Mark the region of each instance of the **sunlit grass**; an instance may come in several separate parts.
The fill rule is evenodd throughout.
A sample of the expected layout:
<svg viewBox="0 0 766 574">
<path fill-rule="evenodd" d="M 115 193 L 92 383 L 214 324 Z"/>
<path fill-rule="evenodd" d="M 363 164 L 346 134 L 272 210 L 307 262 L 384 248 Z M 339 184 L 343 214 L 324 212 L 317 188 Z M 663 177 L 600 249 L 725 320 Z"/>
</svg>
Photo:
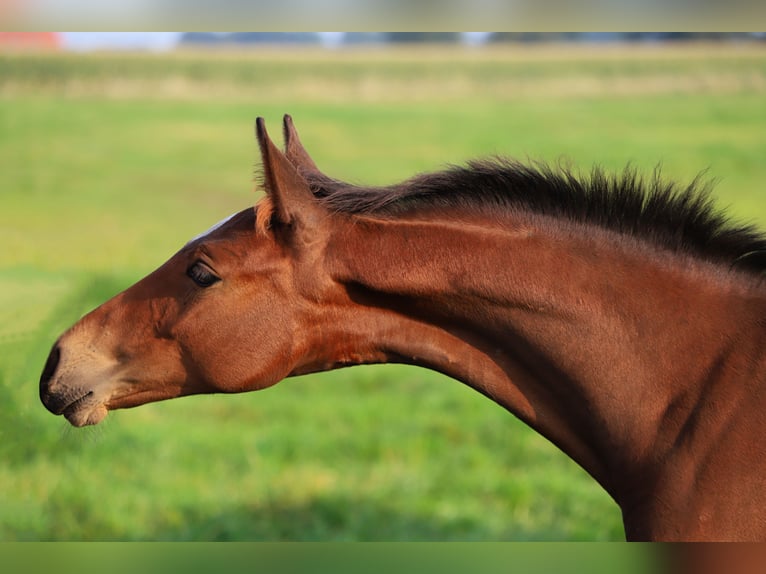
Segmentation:
<svg viewBox="0 0 766 574">
<path fill-rule="evenodd" d="M 720 181 L 715 193 L 733 214 L 765 224 L 766 108 L 763 104 L 764 59 L 761 50 L 696 48 L 677 51 L 564 51 L 410 52 L 188 54 L 161 56 L 0 56 L 0 323 L 0 539 L 199 540 L 620 539 L 620 511 L 603 491 L 570 460 L 493 403 L 460 384 L 424 370 L 400 367 L 357 368 L 287 381 L 266 391 L 238 396 L 193 397 L 112 413 L 99 428 L 73 429 L 44 410 L 37 397 L 37 378 L 55 337 L 82 314 L 153 269 L 198 232 L 257 199 L 252 180 L 258 154 L 251 126 L 256 115 L 266 116 L 271 134 L 279 140 L 281 113 L 290 112 L 317 164 L 331 175 L 357 182 L 383 184 L 473 157 L 497 153 L 555 162 L 563 158 L 587 170 L 594 161 L 615 170 L 630 162 L 647 172 L 661 162 L 665 175 L 687 181 L 703 168 Z"/>
</svg>

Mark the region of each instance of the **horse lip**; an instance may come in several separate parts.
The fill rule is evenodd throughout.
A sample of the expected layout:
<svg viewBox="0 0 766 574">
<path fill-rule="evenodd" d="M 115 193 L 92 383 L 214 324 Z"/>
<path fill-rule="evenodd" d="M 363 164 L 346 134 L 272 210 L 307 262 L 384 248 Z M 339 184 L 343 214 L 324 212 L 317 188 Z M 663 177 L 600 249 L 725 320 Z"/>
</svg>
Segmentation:
<svg viewBox="0 0 766 574">
<path fill-rule="evenodd" d="M 48 411 L 55 415 L 61 415 L 67 407 L 71 405 L 74 401 L 68 400 L 68 398 L 64 395 L 49 392 L 41 393 L 40 400 Z"/>
<path fill-rule="evenodd" d="M 66 407 L 62 413 L 69 423 L 76 427 L 80 427 L 97 424 L 105 418 L 108 410 L 104 404 L 97 399 L 93 398 L 94 393 L 91 391 L 81 397 Z"/>
<path fill-rule="evenodd" d="M 88 399 L 94 394 L 92 390 L 87 392 L 78 398 L 64 405 L 52 412 L 57 415 L 64 415 L 68 420 Z"/>
</svg>

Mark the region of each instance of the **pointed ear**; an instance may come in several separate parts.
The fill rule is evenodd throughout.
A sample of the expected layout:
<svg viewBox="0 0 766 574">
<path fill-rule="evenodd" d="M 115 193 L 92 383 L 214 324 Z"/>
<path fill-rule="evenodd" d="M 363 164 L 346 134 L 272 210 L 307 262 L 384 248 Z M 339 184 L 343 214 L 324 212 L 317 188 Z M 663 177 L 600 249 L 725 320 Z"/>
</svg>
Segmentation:
<svg viewBox="0 0 766 574">
<path fill-rule="evenodd" d="M 285 145 L 285 152 L 286 156 L 296 167 L 300 173 L 312 172 L 321 173 L 312 159 L 303 146 L 299 138 L 291 117 L 289 114 L 285 114 L 283 121 L 283 126 Z"/>
<path fill-rule="evenodd" d="M 315 224 L 322 211 L 307 182 L 298 172 L 296 168 L 274 144 L 269 137 L 265 127 L 264 119 L 260 117 L 256 119 L 256 136 L 261 150 L 266 193 L 272 204 L 274 212 L 273 217 L 278 222 L 289 226 L 299 221 L 305 226 Z"/>
</svg>

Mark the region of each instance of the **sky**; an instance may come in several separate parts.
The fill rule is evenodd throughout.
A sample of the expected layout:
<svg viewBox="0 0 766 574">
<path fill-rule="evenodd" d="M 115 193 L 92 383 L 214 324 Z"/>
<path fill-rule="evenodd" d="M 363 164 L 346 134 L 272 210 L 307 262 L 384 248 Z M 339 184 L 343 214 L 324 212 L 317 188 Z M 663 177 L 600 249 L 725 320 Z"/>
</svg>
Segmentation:
<svg viewBox="0 0 766 574">
<path fill-rule="evenodd" d="M 67 49 L 78 51 L 85 51 L 99 49 L 146 49 L 160 51 L 173 48 L 182 35 L 178 32 L 62 32 L 61 36 L 63 46 Z"/>
</svg>

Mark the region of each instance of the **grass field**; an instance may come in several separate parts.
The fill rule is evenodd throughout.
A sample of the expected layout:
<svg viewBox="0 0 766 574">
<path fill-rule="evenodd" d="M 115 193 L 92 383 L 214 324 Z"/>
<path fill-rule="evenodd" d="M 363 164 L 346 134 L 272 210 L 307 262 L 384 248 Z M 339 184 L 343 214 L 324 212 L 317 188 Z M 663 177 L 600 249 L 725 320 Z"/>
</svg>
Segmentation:
<svg viewBox="0 0 766 574">
<path fill-rule="evenodd" d="M 192 236 L 257 199 L 252 183 L 257 154 L 252 128 L 255 116 L 264 115 L 276 136 L 282 112 L 290 112 L 316 162 L 331 175 L 358 182 L 385 183 L 472 157 L 495 153 L 619 169 L 628 162 L 648 172 L 661 162 L 665 175 L 686 181 L 705 167 L 718 182 L 716 194 L 733 215 L 766 225 L 766 47 L 736 45 L 711 47 L 583 48 L 321 52 L 296 51 L 185 53 L 162 55 L 0 55 L 0 338 L 0 540 L 620 540 L 623 535 L 618 507 L 581 469 L 499 407 L 461 384 L 424 370 L 394 366 L 356 368 L 287 381 L 266 391 L 236 396 L 193 397 L 112 413 L 102 426 L 77 430 L 47 413 L 37 399 L 37 380 L 50 346 L 61 331 L 85 312 L 155 268 Z"/>
</svg>

